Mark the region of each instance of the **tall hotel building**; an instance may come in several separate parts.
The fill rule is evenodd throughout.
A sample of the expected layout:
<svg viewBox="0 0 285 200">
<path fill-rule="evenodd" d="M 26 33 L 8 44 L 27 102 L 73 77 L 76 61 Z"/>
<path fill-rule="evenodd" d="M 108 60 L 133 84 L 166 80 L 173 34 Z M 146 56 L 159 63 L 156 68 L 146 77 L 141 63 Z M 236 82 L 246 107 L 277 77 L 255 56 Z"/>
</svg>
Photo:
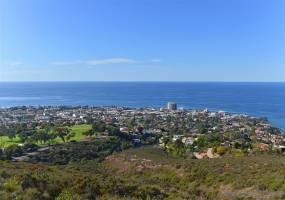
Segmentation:
<svg viewBox="0 0 285 200">
<path fill-rule="evenodd" d="M 167 107 L 168 110 L 177 110 L 177 104 L 173 102 L 168 102 Z"/>
</svg>

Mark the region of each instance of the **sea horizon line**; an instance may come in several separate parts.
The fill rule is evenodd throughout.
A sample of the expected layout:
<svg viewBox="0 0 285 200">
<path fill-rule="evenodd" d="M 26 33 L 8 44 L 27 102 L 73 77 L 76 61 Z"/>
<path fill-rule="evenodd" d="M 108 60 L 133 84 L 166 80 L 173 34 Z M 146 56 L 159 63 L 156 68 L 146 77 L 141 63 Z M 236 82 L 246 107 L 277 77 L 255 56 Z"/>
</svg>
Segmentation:
<svg viewBox="0 0 285 200">
<path fill-rule="evenodd" d="M 179 80 L 171 81 L 165 81 L 155 80 L 147 81 L 149 80 L 144 81 L 126 80 L 62 80 L 37 80 L 21 81 L 17 81 L 13 80 L 9 81 L 1 81 L 0 79 L 0 83 L 93 83 L 91 82 L 96 83 L 270 83 L 279 83 L 284 84 L 285 82 L 285 81 L 177 81 Z"/>
</svg>

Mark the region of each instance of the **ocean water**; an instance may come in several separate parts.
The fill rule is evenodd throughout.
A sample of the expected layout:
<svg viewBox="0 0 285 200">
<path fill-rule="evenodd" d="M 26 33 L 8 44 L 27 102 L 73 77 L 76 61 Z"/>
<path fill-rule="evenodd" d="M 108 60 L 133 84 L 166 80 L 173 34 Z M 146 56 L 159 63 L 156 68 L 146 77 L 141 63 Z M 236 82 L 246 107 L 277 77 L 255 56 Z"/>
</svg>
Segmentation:
<svg viewBox="0 0 285 200">
<path fill-rule="evenodd" d="M 236 113 L 242 113 L 260 117 L 266 117 L 274 125 L 285 130 L 285 83 L 242 83 L 208 82 L 0 82 L 0 107 L 7 107 L 23 105 L 73 105 L 116 106 L 141 107 L 165 107 L 168 101 L 173 101 L 177 103 L 179 107 L 195 109 L 206 108 L 214 111 L 221 110 Z"/>
</svg>

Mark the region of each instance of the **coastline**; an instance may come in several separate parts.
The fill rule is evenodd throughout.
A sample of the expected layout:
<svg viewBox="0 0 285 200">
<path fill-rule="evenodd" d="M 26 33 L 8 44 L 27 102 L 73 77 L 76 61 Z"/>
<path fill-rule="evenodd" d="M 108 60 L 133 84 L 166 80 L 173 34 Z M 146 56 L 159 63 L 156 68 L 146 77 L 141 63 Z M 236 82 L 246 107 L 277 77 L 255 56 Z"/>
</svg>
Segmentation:
<svg viewBox="0 0 285 200">
<path fill-rule="evenodd" d="M 177 103 L 179 107 L 194 109 L 198 109 L 207 108 L 214 111 L 223 110 L 231 113 L 242 114 L 246 114 L 258 117 L 266 117 L 273 124 L 285 130 L 285 105 L 283 101 L 285 98 L 285 83 L 245 82 L 171 82 L 142 82 L 138 81 L 134 82 L 110 82 L 106 81 L 102 82 L 98 81 L 66 82 L 67 81 L 55 82 L 42 82 L 6 82 L 0 85 L 0 107 L 9 107 L 27 105 L 49 105 L 53 106 L 60 105 L 75 106 L 79 105 L 100 106 L 107 106 L 111 105 L 122 106 L 126 106 L 135 108 L 144 107 L 153 107 L 158 108 L 164 106 L 165 102 L 169 101 L 173 101 Z"/>
</svg>

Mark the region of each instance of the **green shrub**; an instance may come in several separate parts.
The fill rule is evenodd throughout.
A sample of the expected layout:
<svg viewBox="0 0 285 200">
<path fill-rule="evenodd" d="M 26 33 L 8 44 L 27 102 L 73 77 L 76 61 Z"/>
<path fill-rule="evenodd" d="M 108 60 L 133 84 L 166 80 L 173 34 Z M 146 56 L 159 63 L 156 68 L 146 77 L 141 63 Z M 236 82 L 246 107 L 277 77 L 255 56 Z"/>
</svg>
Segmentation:
<svg viewBox="0 0 285 200">
<path fill-rule="evenodd" d="M 21 156 L 23 153 L 23 148 L 15 144 L 10 146 L 6 148 L 5 147 L 4 154 L 7 159 L 10 159 L 14 156 Z"/>
<path fill-rule="evenodd" d="M 217 146 L 216 152 L 220 155 L 224 155 L 226 152 L 226 148 L 223 146 L 219 146 L 218 148 Z"/>
<path fill-rule="evenodd" d="M 70 190 L 66 189 L 62 191 L 55 199 L 56 200 L 80 200 L 80 199 L 79 195 L 75 194 L 73 194 Z"/>
<path fill-rule="evenodd" d="M 3 187 L 6 191 L 11 192 L 11 193 L 16 191 L 19 190 L 20 186 L 18 180 L 14 177 L 9 179 L 8 179 L 4 182 Z"/>
</svg>

